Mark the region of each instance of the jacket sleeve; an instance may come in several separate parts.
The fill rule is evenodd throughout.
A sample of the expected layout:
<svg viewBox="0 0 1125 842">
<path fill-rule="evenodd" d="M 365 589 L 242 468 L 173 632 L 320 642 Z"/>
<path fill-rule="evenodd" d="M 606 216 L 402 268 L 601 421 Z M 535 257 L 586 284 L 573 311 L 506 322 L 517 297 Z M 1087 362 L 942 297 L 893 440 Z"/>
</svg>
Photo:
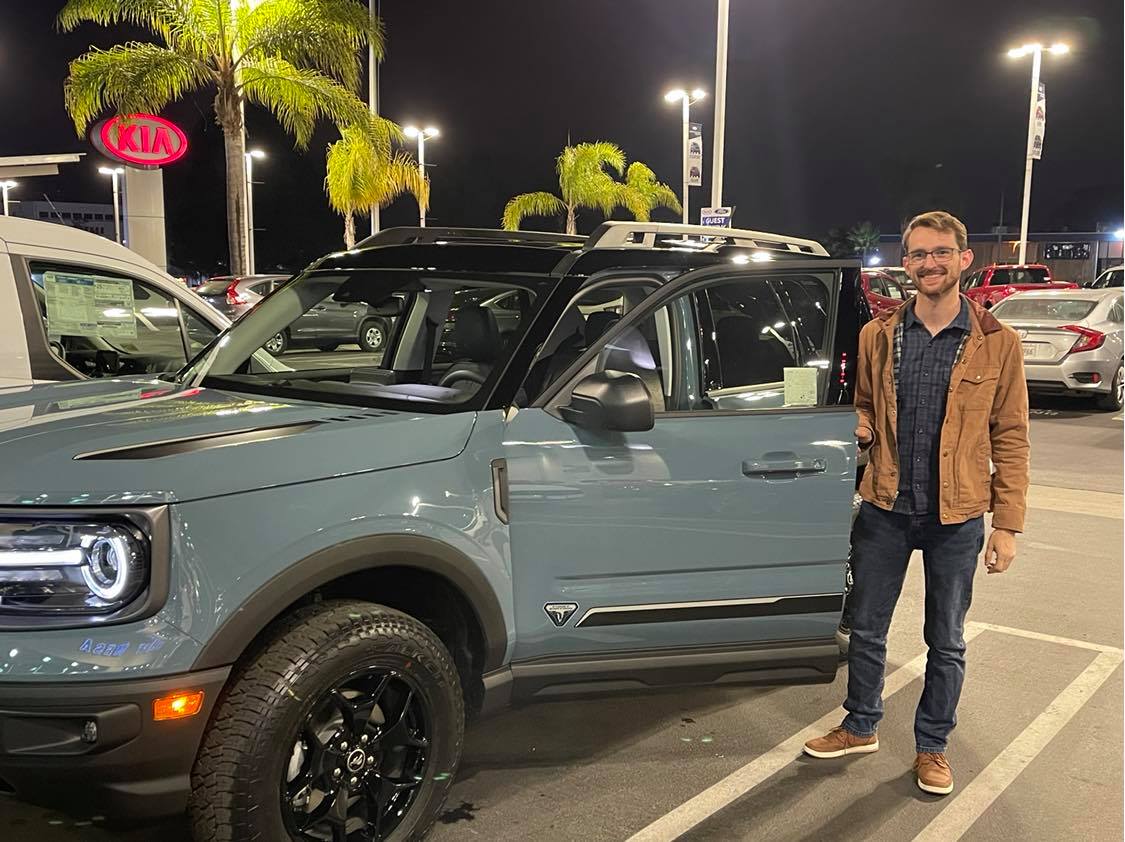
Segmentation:
<svg viewBox="0 0 1125 842">
<path fill-rule="evenodd" d="M 877 324 L 873 321 L 865 325 L 861 332 L 859 340 L 859 354 L 856 367 L 855 407 L 857 415 L 857 426 L 869 429 L 872 434 L 872 441 L 861 449 L 866 450 L 873 445 L 878 435 L 874 417 L 872 365 L 873 335 L 872 326 Z"/>
<path fill-rule="evenodd" d="M 993 513 L 993 527 L 1018 532 L 1023 532 L 1029 483 L 1029 417 L 1028 396 L 1021 345 L 1011 336 L 1002 362 L 998 385 L 989 420 L 992 458 L 995 469 L 991 482 L 991 509 Z"/>
</svg>

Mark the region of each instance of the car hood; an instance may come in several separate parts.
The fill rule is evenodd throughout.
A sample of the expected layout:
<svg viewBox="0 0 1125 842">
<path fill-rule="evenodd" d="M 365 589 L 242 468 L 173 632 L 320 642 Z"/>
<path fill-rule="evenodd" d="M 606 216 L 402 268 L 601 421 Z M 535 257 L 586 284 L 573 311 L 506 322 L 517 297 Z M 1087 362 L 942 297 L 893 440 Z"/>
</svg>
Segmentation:
<svg viewBox="0 0 1125 842">
<path fill-rule="evenodd" d="M 475 412 L 435 415 L 252 396 L 217 389 L 183 388 L 158 380 L 115 379 L 0 389 L 0 505 L 137 505 L 184 501 L 446 459 L 461 453 L 471 433 Z"/>
</svg>

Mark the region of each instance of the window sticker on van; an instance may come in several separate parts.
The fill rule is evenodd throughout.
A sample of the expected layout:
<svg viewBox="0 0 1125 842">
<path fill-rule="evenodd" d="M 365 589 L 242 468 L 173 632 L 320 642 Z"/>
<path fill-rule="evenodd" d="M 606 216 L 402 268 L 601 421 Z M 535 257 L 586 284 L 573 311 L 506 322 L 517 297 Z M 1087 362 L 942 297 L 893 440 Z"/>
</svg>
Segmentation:
<svg viewBox="0 0 1125 842">
<path fill-rule="evenodd" d="M 46 301 L 48 334 L 91 337 L 107 339 L 137 339 L 137 329 L 132 281 L 96 275 L 50 271 L 43 274 L 43 282 Z"/>
<path fill-rule="evenodd" d="M 817 406 L 818 372 L 816 368 L 785 367 L 783 371 L 784 383 L 784 405 L 788 407 L 801 406 Z"/>
</svg>

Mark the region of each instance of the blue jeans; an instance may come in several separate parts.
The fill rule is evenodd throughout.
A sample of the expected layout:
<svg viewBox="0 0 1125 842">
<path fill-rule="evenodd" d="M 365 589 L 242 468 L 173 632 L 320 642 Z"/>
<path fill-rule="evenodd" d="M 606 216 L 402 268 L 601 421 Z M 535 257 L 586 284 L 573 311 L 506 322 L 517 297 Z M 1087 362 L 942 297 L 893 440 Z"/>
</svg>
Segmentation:
<svg viewBox="0 0 1125 842">
<path fill-rule="evenodd" d="M 928 648 L 925 685 L 915 716 L 916 752 L 944 752 L 956 721 L 956 710 L 963 684 L 965 667 L 963 625 L 970 604 L 976 563 L 985 541 L 983 516 L 960 524 L 941 525 L 937 515 L 914 516 L 885 511 L 864 501 L 852 531 L 853 588 L 848 598 L 851 625 L 847 710 L 843 728 L 860 737 L 874 734 L 883 715 L 882 694 L 886 663 L 886 638 L 895 606 L 900 594 L 912 551 L 922 550 L 925 576 L 925 609 L 924 638 Z"/>
</svg>

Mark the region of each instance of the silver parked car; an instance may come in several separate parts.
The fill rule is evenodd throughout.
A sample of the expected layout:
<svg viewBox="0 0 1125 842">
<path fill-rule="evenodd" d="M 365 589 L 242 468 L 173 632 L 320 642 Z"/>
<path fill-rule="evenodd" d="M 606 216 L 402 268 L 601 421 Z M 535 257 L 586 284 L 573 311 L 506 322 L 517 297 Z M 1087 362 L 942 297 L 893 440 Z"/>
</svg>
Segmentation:
<svg viewBox="0 0 1125 842">
<path fill-rule="evenodd" d="M 1095 279 L 1084 285 L 1087 288 L 1094 289 L 1121 288 L 1125 287 L 1125 266 L 1117 266 L 1109 268 L 1104 271 Z"/>
<path fill-rule="evenodd" d="M 196 291 L 206 302 L 233 321 L 239 318 L 255 306 L 276 287 L 288 279 L 288 275 L 248 275 L 246 276 L 216 276 L 200 285 Z"/>
<path fill-rule="evenodd" d="M 1123 321 L 1125 317 L 1125 296 L 1121 289 L 1080 289 L 1058 291 L 1024 292 L 1010 296 L 993 309 L 995 317 L 1019 331 L 1022 342 L 1027 382 L 1030 392 L 1096 396 L 1100 407 L 1107 410 L 1121 410 L 1123 402 Z"/>
</svg>

